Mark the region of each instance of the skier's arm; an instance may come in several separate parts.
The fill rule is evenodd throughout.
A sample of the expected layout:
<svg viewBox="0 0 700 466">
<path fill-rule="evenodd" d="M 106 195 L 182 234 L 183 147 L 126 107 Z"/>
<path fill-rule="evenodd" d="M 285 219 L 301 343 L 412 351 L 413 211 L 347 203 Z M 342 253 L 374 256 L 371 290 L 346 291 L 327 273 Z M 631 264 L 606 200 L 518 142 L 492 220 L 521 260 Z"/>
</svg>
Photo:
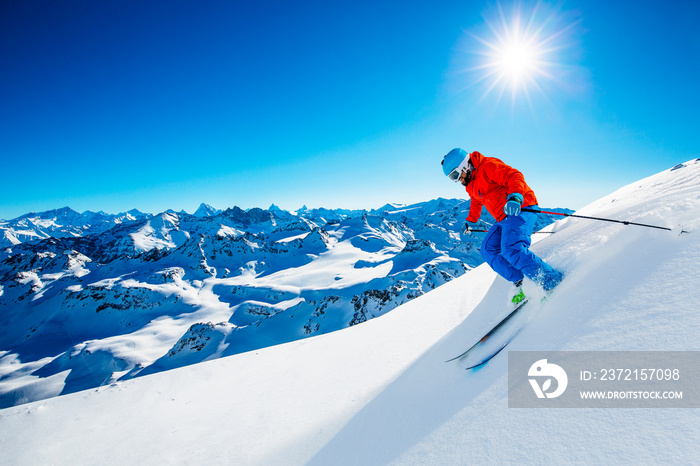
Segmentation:
<svg viewBox="0 0 700 466">
<path fill-rule="evenodd" d="M 473 198 L 471 198 L 470 208 L 469 215 L 465 221 L 474 223 L 479 221 L 481 214 L 483 204 L 481 202 L 477 201 Z"/>
</svg>

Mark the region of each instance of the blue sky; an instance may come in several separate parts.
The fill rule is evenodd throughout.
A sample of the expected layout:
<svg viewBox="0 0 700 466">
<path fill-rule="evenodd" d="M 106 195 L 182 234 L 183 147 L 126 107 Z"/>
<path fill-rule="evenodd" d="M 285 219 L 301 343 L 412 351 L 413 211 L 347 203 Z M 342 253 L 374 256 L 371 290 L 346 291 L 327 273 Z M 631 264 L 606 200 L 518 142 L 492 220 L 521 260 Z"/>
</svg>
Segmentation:
<svg viewBox="0 0 700 466">
<path fill-rule="evenodd" d="M 543 206 L 578 208 L 626 184 L 700 155 L 700 32 L 700 3 L 692 1 L 566 1 L 557 3 L 464 1 L 281 2 L 263 1 L 42 1 L 0 2 L 0 152 L 3 180 L 0 184 L 0 219 L 59 207 L 115 213 L 135 208 L 153 214 L 170 208 L 193 212 L 202 201 L 216 207 L 268 207 L 272 203 L 289 210 L 307 207 L 376 208 L 388 202 L 409 203 L 441 197 L 465 197 L 462 188 L 446 180 L 439 166 L 443 155 L 456 146 L 497 157 L 522 171 Z M 493 84 L 501 71 L 484 52 L 501 53 L 508 37 L 534 38 L 540 45 L 535 63 L 513 88 L 508 76 Z"/>
</svg>

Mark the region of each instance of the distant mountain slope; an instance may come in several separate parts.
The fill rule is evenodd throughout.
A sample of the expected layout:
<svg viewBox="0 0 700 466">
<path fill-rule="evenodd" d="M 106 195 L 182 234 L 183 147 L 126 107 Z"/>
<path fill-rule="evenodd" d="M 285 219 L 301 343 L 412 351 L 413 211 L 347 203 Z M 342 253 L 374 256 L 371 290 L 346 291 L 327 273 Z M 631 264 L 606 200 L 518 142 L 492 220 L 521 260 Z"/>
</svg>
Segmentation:
<svg viewBox="0 0 700 466">
<path fill-rule="evenodd" d="M 37 213 L 33 212 L 8 221 L 0 221 L 0 248 L 12 247 L 22 243 L 35 243 L 48 238 L 69 238 L 80 237 L 103 233 L 117 225 L 144 219 L 150 216 L 135 210 L 115 215 L 107 214 L 103 212 L 96 212 L 87 211 L 81 214 L 67 207 L 59 209 Z"/>
</svg>

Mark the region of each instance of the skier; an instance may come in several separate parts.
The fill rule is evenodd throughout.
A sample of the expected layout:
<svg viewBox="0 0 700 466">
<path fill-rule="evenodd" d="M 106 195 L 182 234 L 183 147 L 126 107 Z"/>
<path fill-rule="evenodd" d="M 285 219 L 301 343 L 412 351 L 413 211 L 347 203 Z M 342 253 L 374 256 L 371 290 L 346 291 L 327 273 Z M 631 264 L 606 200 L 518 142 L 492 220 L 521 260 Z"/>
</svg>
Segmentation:
<svg viewBox="0 0 700 466">
<path fill-rule="evenodd" d="M 497 158 L 487 157 L 476 151 L 469 154 L 464 150 L 456 148 L 443 157 L 442 166 L 444 174 L 453 181 L 458 181 L 464 186 L 471 199 L 470 209 L 463 232 L 467 233 L 475 228 L 484 206 L 496 220 L 495 224 L 490 228 L 482 243 L 480 251 L 485 260 L 499 275 L 515 284 L 517 290 L 511 301 L 516 305 L 526 299 L 522 287 L 523 278 L 527 277 L 539 285 L 546 291 L 550 291 L 561 282 L 563 275 L 530 251 L 531 237 L 536 219 L 536 213 L 521 211 L 521 207 L 529 207 L 537 209 L 537 200 L 534 193 L 526 183 L 521 172 L 507 165 Z"/>
</svg>

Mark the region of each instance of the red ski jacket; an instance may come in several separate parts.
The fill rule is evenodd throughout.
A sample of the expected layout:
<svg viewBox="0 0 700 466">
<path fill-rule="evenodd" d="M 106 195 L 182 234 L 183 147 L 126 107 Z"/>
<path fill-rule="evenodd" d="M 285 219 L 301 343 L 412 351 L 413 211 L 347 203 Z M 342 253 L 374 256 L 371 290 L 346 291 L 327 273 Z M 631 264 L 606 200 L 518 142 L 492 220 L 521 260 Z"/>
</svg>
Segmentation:
<svg viewBox="0 0 700 466">
<path fill-rule="evenodd" d="M 469 155 L 474 168 L 471 179 L 466 188 L 471 200 L 471 204 L 467 222 L 477 222 L 481 215 L 482 207 L 485 206 L 489 213 L 499 222 L 507 217 L 503 210 L 509 194 L 520 193 L 524 197 L 523 207 L 537 205 L 538 203 L 534 193 L 531 188 L 527 185 L 521 172 L 509 166 L 496 158 L 484 156 L 476 150 Z"/>
</svg>

